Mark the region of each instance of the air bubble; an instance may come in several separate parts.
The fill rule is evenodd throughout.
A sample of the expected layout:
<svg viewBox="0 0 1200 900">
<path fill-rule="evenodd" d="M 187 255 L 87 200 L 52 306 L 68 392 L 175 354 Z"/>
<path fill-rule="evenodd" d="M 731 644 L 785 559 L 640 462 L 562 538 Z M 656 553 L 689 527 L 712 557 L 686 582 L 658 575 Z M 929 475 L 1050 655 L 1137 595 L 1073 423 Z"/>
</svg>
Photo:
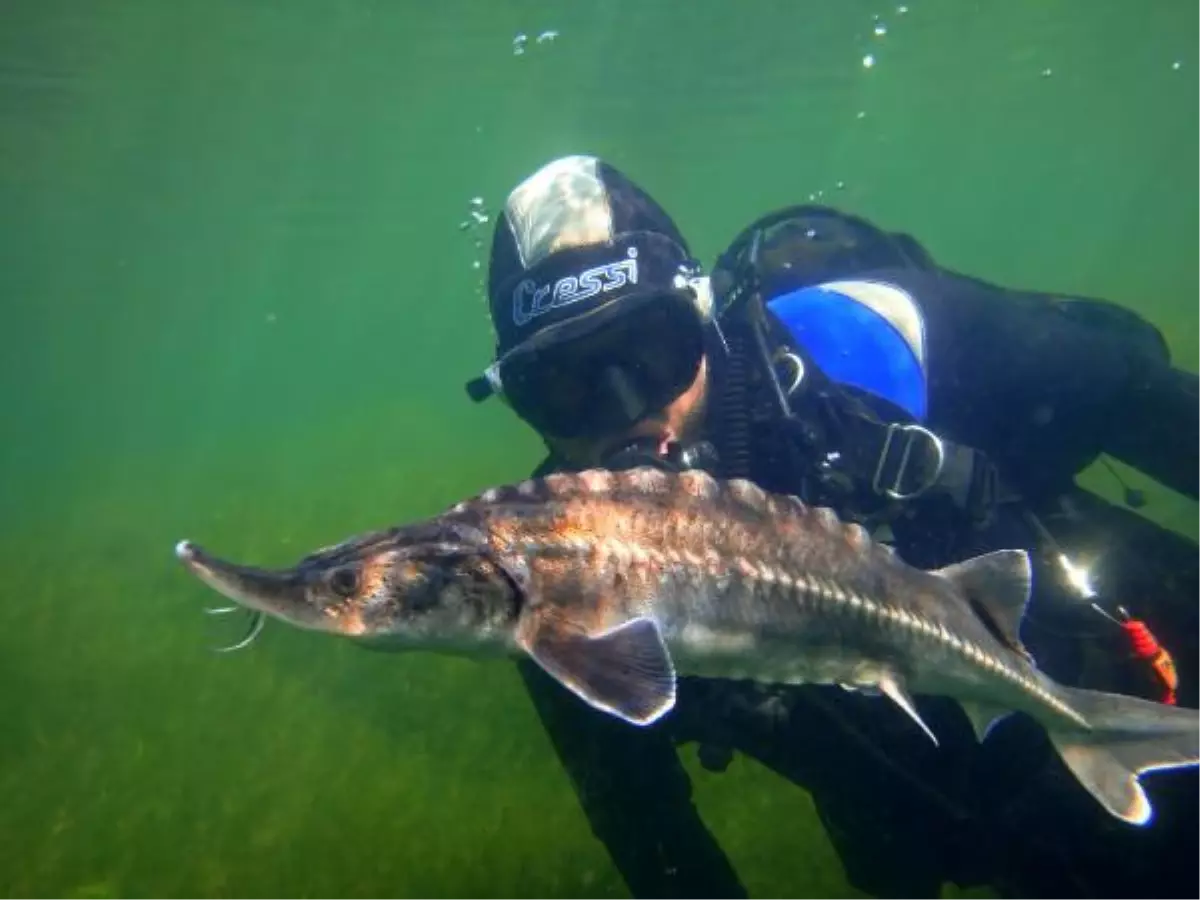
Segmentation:
<svg viewBox="0 0 1200 900">
<path fill-rule="evenodd" d="M 528 35 L 522 32 L 517 34 L 514 38 L 513 43 L 513 54 L 519 56 L 525 54 L 529 39 Z M 547 29 L 540 32 L 535 39 L 537 46 L 555 41 L 559 36 L 559 32 L 554 29 Z"/>
</svg>

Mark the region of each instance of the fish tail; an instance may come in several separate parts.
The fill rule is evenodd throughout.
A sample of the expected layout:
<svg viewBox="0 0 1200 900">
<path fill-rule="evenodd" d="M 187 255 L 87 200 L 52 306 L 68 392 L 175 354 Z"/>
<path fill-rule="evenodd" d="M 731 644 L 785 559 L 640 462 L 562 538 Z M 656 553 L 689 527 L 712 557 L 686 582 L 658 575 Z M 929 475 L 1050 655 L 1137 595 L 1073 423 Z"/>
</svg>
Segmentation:
<svg viewBox="0 0 1200 900">
<path fill-rule="evenodd" d="M 1152 807 L 1137 777 L 1148 772 L 1197 766 L 1200 754 L 1200 718 L 1196 710 L 1176 707 L 1128 696 L 1087 690 L 1058 687 L 1059 696 L 1087 723 L 1087 728 L 1060 723 L 1048 726 L 1050 739 L 1066 765 L 1085 788 L 1113 815 L 1131 824 L 1144 826 L 1152 819 Z"/>
</svg>

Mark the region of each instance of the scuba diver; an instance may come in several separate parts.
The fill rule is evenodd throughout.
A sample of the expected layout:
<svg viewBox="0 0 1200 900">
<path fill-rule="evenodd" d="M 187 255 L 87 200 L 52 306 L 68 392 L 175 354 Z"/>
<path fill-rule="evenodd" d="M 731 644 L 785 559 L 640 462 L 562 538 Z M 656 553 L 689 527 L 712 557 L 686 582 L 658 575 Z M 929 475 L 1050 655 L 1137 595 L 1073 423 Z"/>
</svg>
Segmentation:
<svg viewBox="0 0 1200 900">
<path fill-rule="evenodd" d="M 1120 505 L 1078 488 L 1075 475 L 1105 453 L 1195 500 L 1199 433 L 1197 376 L 1174 369 L 1161 334 L 1133 313 L 1104 301 L 1007 289 L 940 267 L 916 240 L 824 206 L 792 206 L 761 218 L 736 236 L 707 276 L 666 211 L 624 175 L 595 157 L 571 156 L 548 163 L 514 189 L 496 223 L 489 265 L 489 308 L 496 335 L 495 361 L 466 387 L 476 402 L 496 395 L 541 436 L 549 453 L 534 474 L 594 467 L 697 467 L 831 508 L 891 544 L 908 563 L 930 569 L 995 549 L 1025 547 L 1035 559 L 1034 591 L 1022 636 L 1047 674 L 1066 683 L 1138 694 L 1170 698 L 1196 706 L 1195 678 L 1178 683 L 1171 652 L 1185 673 L 1196 671 L 1197 547 L 1132 511 L 1144 499 L 1130 490 Z M 632 729 L 579 703 L 531 662 L 521 662 L 522 676 L 596 833 L 635 896 L 745 896 L 737 874 L 698 814 L 676 745 L 697 744 L 703 766 L 720 772 L 739 750 L 809 790 L 855 886 L 875 894 L 937 896 L 945 880 L 1036 895 L 1137 893 L 1148 877 L 1159 895 L 1194 891 L 1195 786 L 1154 801 L 1183 824 L 1129 836 L 1084 801 L 1072 802 L 1070 778 L 1033 728 L 1011 720 L 979 745 L 956 707 L 922 697 L 922 712 L 942 741 L 934 748 L 900 716 L 827 686 L 777 689 L 718 680 L 682 679 L 676 711 L 651 728 Z"/>
</svg>

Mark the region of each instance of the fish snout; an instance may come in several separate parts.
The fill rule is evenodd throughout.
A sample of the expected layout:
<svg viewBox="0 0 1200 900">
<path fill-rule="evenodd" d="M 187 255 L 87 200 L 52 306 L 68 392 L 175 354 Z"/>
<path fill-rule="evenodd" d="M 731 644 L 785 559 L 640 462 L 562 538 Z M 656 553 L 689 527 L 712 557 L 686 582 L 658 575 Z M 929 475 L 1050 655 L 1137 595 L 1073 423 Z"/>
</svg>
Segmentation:
<svg viewBox="0 0 1200 900">
<path fill-rule="evenodd" d="M 230 563 L 213 556 L 192 541 L 182 540 L 175 545 L 175 555 L 189 572 L 223 596 L 248 609 L 281 619 L 302 627 L 314 627 L 319 622 L 303 581 L 294 570 L 274 571 Z"/>
</svg>

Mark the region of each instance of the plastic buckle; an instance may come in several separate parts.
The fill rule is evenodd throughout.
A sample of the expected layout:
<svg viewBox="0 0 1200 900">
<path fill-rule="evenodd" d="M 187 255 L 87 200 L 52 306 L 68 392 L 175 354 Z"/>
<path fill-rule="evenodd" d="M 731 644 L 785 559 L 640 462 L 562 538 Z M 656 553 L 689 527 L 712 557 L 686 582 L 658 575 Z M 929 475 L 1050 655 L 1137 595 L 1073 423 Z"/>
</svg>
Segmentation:
<svg viewBox="0 0 1200 900">
<path fill-rule="evenodd" d="M 939 437 L 920 425 L 892 423 L 888 426 L 886 437 L 873 478 L 872 486 L 876 493 L 898 500 L 908 500 L 921 495 L 934 486 L 941 477 L 946 461 L 945 447 Z M 913 462 L 913 451 L 919 440 L 927 447 L 926 454 L 932 454 L 934 462 L 931 471 L 910 490 L 903 490 Z M 885 471 L 892 456 L 894 446 L 900 453 L 899 459 L 889 485 L 884 486 Z M 919 472 L 915 470 L 910 474 L 919 478 Z"/>
</svg>

